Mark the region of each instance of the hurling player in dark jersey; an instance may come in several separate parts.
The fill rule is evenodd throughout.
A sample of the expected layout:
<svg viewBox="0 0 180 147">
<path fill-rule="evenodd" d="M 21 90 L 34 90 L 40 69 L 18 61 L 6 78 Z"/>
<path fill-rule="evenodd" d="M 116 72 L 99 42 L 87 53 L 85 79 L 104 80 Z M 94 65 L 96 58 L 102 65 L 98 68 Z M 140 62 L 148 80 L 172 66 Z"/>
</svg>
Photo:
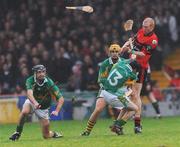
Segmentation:
<svg viewBox="0 0 180 147">
<path fill-rule="evenodd" d="M 154 34 L 155 23 L 153 19 L 148 17 L 149 18 L 145 18 L 142 24 L 142 28 L 140 28 L 135 36 L 134 35 L 133 49 L 131 49 L 129 41 L 125 43 L 123 47 L 123 51 L 128 50 L 129 53 L 130 51 L 130 56 L 135 55 L 136 57 L 136 62 L 138 67 L 138 79 L 134 86 L 133 87 L 134 92 L 132 96 L 139 109 L 138 113 L 136 113 L 134 119 L 135 127 L 134 129 L 135 133 L 140 133 L 142 132 L 141 119 L 141 107 L 142 103 L 141 102 L 140 95 L 142 87 L 142 85 L 145 79 L 146 79 L 147 71 L 149 60 L 153 52 L 157 46 L 158 44 L 158 39 L 155 33 Z"/>
</svg>

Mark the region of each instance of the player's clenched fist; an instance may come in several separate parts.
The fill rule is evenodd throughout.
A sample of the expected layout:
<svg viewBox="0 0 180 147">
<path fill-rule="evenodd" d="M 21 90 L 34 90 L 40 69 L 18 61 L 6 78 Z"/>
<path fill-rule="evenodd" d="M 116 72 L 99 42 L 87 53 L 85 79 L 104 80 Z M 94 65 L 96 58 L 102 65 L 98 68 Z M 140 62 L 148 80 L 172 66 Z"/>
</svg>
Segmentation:
<svg viewBox="0 0 180 147">
<path fill-rule="evenodd" d="M 52 111 L 51 114 L 51 115 L 58 116 L 58 113 L 60 113 L 56 111 Z"/>
</svg>

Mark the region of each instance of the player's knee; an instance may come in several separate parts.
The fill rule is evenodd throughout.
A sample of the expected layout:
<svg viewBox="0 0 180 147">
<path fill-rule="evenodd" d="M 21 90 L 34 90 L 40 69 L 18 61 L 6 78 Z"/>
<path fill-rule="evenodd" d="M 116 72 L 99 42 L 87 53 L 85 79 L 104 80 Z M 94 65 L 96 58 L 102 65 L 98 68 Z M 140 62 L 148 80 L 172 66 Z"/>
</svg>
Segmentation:
<svg viewBox="0 0 180 147">
<path fill-rule="evenodd" d="M 23 105 L 23 108 L 21 112 L 22 115 L 26 115 L 30 113 L 30 106 L 28 105 Z"/>
<path fill-rule="evenodd" d="M 138 100 L 138 102 L 136 104 L 139 110 L 140 108 L 141 110 L 142 104 L 141 100 Z"/>
<path fill-rule="evenodd" d="M 98 113 L 102 112 L 103 108 L 101 107 L 96 107 L 95 110 L 96 113 Z"/>
<path fill-rule="evenodd" d="M 131 97 L 134 99 L 136 96 L 136 92 L 133 90 L 132 94 L 131 92 Z"/>
<path fill-rule="evenodd" d="M 138 107 L 138 106 L 134 104 L 134 111 L 137 112 L 139 108 Z"/>
<path fill-rule="evenodd" d="M 138 102 L 140 98 L 140 96 L 137 96 L 139 95 L 135 92 L 131 95 L 132 97 L 132 101 L 136 103 L 138 103 Z"/>
<path fill-rule="evenodd" d="M 29 111 L 27 110 L 22 110 L 21 114 L 24 115 L 28 115 L 29 113 Z"/>
<path fill-rule="evenodd" d="M 99 113 L 104 109 L 104 102 L 102 101 L 98 101 L 96 105 L 95 110 L 98 114 Z"/>
</svg>

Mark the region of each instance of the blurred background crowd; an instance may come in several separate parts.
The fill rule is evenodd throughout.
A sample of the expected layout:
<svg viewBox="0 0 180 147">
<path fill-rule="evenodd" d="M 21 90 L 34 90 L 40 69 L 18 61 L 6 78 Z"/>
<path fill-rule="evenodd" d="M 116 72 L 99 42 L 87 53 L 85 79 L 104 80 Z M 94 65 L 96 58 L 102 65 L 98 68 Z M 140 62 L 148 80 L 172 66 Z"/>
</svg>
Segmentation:
<svg viewBox="0 0 180 147">
<path fill-rule="evenodd" d="M 151 63 L 152 70 L 161 70 L 163 66 L 163 60 L 179 46 L 180 26 L 180 17 L 177 15 L 180 14 L 180 1 L 176 0 L 162 0 L 164 1 L 154 0 L 149 1 L 147 0 L 100 0 L 96 1 L 70 0 L 66 2 L 62 0 L 5 0 L 1 0 L 0 3 L 0 83 L 0 94 L 12 94 L 16 93 L 21 94 L 25 88 L 25 81 L 28 76 L 32 74 L 31 69 L 33 65 L 40 64 L 44 64 L 47 68 L 48 75 L 54 80 L 66 85 L 66 91 L 98 90 L 97 80 L 98 72 L 98 64 L 106 58 L 107 58 L 107 48 L 111 43 L 116 42 L 122 46 L 127 38 L 123 29 L 123 22 L 130 18 L 134 20 L 134 31 L 141 27 L 142 20 L 146 17 L 149 16 L 154 18 L 156 22 L 156 27 L 155 31 L 159 38 L 159 45 L 154 54 Z M 86 4 L 93 6 L 95 11 L 91 15 L 83 12 L 66 10 L 64 6 L 77 5 L 88 5 Z"/>
</svg>

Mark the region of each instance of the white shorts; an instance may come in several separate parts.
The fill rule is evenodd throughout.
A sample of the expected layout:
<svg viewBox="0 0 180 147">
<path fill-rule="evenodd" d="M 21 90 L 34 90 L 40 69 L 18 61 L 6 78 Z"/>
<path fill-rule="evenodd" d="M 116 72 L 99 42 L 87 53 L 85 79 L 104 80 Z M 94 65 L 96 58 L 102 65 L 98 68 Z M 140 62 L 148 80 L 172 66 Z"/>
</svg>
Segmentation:
<svg viewBox="0 0 180 147">
<path fill-rule="evenodd" d="M 125 100 L 126 100 L 126 104 L 122 103 L 118 98 L 119 97 L 115 95 L 108 92 L 109 91 L 103 90 L 102 90 L 99 96 L 99 97 L 103 97 L 107 103 L 113 107 L 114 108 L 122 109 L 123 108 L 128 106 L 126 105 L 128 105 L 130 101 L 129 98 L 126 97 Z"/>
<path fill-rule="evenodd" d="M 35 109 L 34 105 L 31 103 L 29 99 L 27 99 L 24 104 L 23 107 L 26 105 L 30 105 L 31 109 L 31 113 L 35 113 L 38 118 L 41 119 L 48 119 L 49 121 L 49 110 L 47 109 Z"/>
</svg>

